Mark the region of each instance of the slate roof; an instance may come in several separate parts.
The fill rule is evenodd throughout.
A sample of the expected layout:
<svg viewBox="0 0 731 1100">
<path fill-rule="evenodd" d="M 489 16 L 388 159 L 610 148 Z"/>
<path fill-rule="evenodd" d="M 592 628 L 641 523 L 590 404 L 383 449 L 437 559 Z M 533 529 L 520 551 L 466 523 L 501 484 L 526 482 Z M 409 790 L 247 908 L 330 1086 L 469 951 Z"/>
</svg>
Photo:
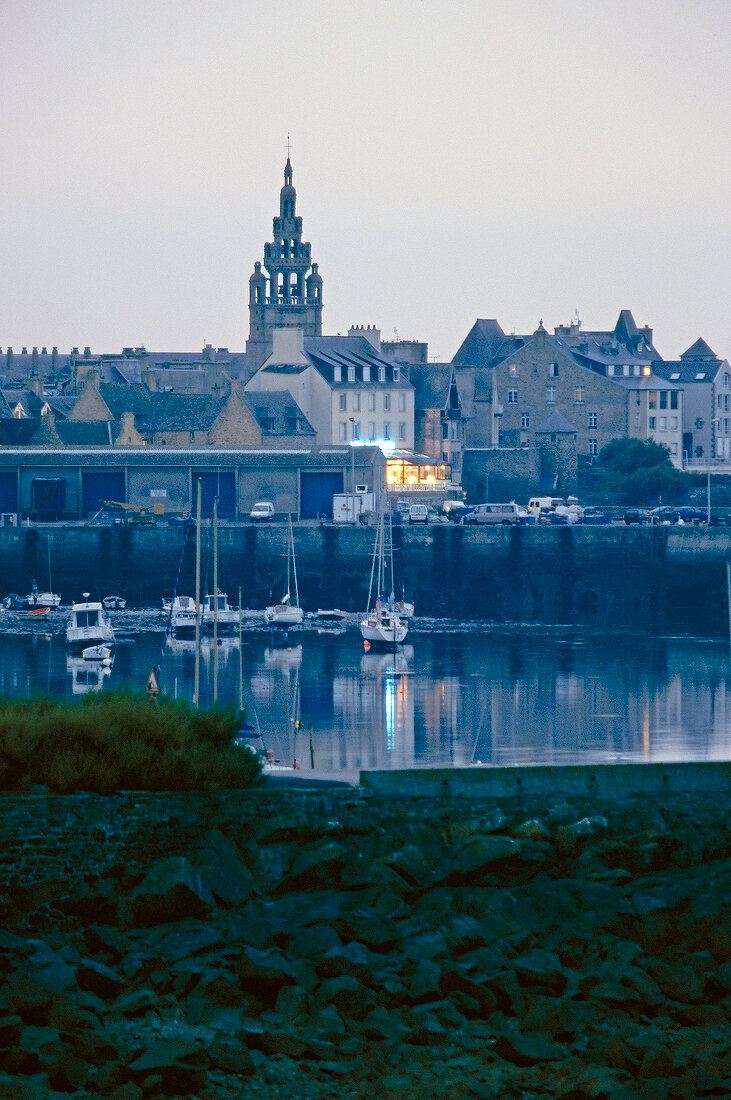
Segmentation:
<svg viewBox="0 0 731 1100">
<path fill-rule="evenodd" d="M 354 367 L 359 385 L 368 384 L 362 381 L 363 367 L 368 366 L 371 370 L 371 384 L 378 384 L 378 368 L 384 368 L 386 379 L 391 386 L 412 388 L 403 366 L 386 358 L 378 352 L 363 335 L 345 336 L 303 337 L 303 352 L 333 388 L 347 384 L 347 368 Z M 341 383 L 335 382 L 335 366 L 341 367 Z M 399 379 L 394 382 L 394 369 L 399 372 Z"/>
<path fill-rule="evenodd" d="M 536 430 L 536 434 L 550 433 L 565 434 L 577 434 L 577 429 L 555 408 Z"/>
<path fill-rule="evenodd" d="M 99 388 L 100 395 L 111 412 L 113 419 L 121 419 L 123 412 L 132 412 L 136 415 L 145 415 L 151 410 L 151 400 L 154 396 L 144 383 L 122 384 L 100 383 Z"/>
<path fill-rule="evenodd" d="M 91 447 L 109 447 L 116 438 L 120 429 L 120 423 L 113 421 L 82 421 L 64 420 L 56 423 L 56 432 L 65 446 Z"/>
<path fill-rule="evenodd" d="M 0 419 L 0 443 L 4 446 L 24 446 L 31 445 L 33 438 L 40 427 L 40 419 L 27 417 L 23 418 L 16 418 L 11 416 Z"/>
<path fill-rule="evenodd" d="M 270 436 L 283 435 L 307 435 L 316 436 L 316 432 L 288 391 L 260 392 L 249 392 L 242 394 L 242 399 L 256 420 L 264 435 Z"/>
<path fill-rule="evenodd" d="M 433 364 L 429 365 L 411 365 L 409 372 L 409 377 L 415 391 L 415 411 L 421 411 L 429 409 L 445 409 L 448 405 L 453 368 L 450 364 Z"/>
<path fill-rule="evenodd" d="M 526 341 L 526 337 L 505 334 L 496 319 L 478 319 L 473 326 L 452 360 L 453 364 L 460 366 L 487 367 L 496 365 L 520 348 Z"/>
<path fill-rule="evenodd" d="M 204 395 L 164 393 L 149 394 L 150 400 L 147 410 L 140 419 L 140 430 L 147 432 L 205 431 L 210 430 L 223 407 L 225 400 Z"/>
<path fill-rule="evenodd" d="M 672 383 L 676 383 L 680 387 L 694 384 L 698 385 L 709 384 L 715 379 L 722 368 L 728 369 L 728 364 L 718 359 L 697 358 L 677 361 L 665 361 L 652 363 L 652 369 L 654 374 Z"/>
<path fill-rule="evenodd" d="M 680 355 L 680 360 L 695 359 L 705 359 L 718 360 L 718 356 L 711 349 L 704 339 L 699 338 L 690 348 Z"/>
</svg>

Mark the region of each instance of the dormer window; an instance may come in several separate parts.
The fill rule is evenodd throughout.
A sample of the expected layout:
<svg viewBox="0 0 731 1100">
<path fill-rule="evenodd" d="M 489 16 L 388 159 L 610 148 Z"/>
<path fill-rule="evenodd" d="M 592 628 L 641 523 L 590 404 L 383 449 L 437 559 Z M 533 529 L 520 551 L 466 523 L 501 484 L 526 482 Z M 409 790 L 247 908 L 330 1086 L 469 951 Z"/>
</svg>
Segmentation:
<svg viewBox="0 0 731 1100">
<path fill-rule="evenodd" d="M 385 367 L 378 367 L 378 382 L 385 382 Z"/>
<path fill-rule="evenodd" d="M 348 366 L 348 382 L 355 382 L 355 366 Z"/>
<path fill-rule="evenodd" d="M 395 382 L 399 381 L 400 377 L 400 368 L 398 367 L 394 367 L 393 370 L 393 381 Z"/>
<path fill-rule="evenodd" d="M 370 383 L 370 366 L 363 366 L 362 370 L 363 372 L 363 383 Z"/>
<path fill-rule="evenodd" d="M 334 382 L 339 383 L 342 381 L 342 368 L 339 366 L 334 366 Z"/>
</svg>

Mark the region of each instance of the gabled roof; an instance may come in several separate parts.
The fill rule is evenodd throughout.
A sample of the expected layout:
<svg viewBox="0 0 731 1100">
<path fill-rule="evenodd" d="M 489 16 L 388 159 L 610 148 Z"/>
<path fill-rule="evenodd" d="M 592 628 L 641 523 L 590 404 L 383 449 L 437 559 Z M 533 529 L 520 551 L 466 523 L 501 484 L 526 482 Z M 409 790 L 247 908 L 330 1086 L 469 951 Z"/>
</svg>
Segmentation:
<svg viewBox="0 0 731 1100">
<path fill-rule="evenodd" d="M 335 380 L 335 367 L 341 367 L 342 384 L 347 384 L 347 370 L 351 367 L 355 368 L 357 381 L 362 382 L 363 366 L 370 367 L 372 382 L 377 382 L 379 368 L 383 368 L 389 384 L 411 388 L 402 365 L 382 356 L 365 337 L 360 335 L 353 336 L 303 337 L 303 349 L 305 354 L 330 385 L 340 385 Z M 398 371 L 398 380 L 394 381 L 394 370 Z"/>
<path fill-rule="evenodd" d="M 0 419 L 0 444 L 7 446 L 21 446 L 30 445 L 40 426 L 40 418 L 16 418 L 11 416 Z"/>
<path fill-rule="evenodd" d="M 555 408 L 536 430 L 536 434 L 550 433 L 563 434 L 576 434 L 577 430 L 574 426 L 570 424 L 564 416 Z"/>
<path fill-rule="evenodd" d="M 703 338 L 699 338 L 690 348 L 680 355 L 680 360 L 697 359 L 705 359 L 718 360 L 718 358 Z"/>
<path fill-rule="evenodd" d="M 120 419 L 123 413 L 131 412 L 137 415 L 145 415 L 150 408 L 152 395 L 148 387 L 141 383 L 126 384 L 122 383 L 100 383 L 99 388 L 100 395 L 112 414 L 113 419 Z"/>
<path fill-rule="evenodd" d="M 478 319 L 475 323 L 452 360 L 455 366 L 487 367 L 496 365 L 524 344 L 525 337 L 512 335 L 506 336 L 496 319 Z"/>
<path fill-rule="evenodd" d="M 680 387 L 694 384 L 698 385 L 711 384 L 723 368 L 728 369 L 728 364 L 718 359 L 692 358 L 687 360 L 654 362 L 652 366 L 653 376 L 657 376 Z"/>
</svg>

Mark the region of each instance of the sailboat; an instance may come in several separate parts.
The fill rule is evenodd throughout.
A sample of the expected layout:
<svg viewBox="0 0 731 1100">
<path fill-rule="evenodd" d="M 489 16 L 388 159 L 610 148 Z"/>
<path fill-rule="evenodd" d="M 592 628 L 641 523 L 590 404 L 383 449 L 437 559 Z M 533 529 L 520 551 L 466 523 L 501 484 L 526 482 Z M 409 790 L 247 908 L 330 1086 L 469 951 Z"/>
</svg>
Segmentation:
<svg viewBox="0 0 731 1100">
<path fill-rule="evenodd" d="M 292 521 L 289 513 L 288 522 L 288 541 L 287 574 L 285 593 L 279 603 L 265 608 L 264 613 L 265 622 L 270 625 L 288 628 L 302 623 L 305 614 L 299 605 L 299 598 Z M 292 602 L 290 582 L 293 578 L 294 588 L 294 602 Z"/>
<path fill-rule="evenodd" d="M 391 568 L 391 590 L 393 583 L 392 560 L 386 552 L 385 539 L 385 512 L 381 510 L 376 535 L 369 588 L 368 603 L 368 610 L 359 625 L 363 639 L 367 646 L 394 646 L 403 642 L 408 631 L 408 623 L 395 608 L 395 598 L 392 589 L 388 598 L 385 594 L 387 565 Z"/>
</svg>

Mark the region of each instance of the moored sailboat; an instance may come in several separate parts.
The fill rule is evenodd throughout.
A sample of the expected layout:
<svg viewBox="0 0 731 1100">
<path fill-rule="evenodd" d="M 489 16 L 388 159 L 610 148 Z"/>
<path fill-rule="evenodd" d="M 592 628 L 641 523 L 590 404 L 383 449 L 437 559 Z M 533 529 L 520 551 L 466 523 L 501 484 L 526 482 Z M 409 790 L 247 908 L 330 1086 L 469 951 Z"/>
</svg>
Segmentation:
<svg viewBox="0 0 731 1100">
<path fill-rule="evenodd" d="M 377 528 L 371 572 L 368 600 L 368 610 L 359 624 L 362 637 L 368 646 L 394 646 L 404 641 L 408 631 L 408 621 L 399 614 L 394 605 L 396 601 L 392 590 L 393 578 L 391 571 L 391 592 L 389 596 L 385 595 L 386 579 L 386 569 L 389 562 L 385 547 L 385 515 L 381 512 Z"/>
<path fill-rule="evenodd" d="M 265 622 L 270 625 L 287 628 L 301 624 L 305 615 L 299 604 L 299 598 L 292 522 L 290 513 L 288 531 L 287 575 L 285 593 L 279 603 L 265 608 L 264 613 Z M 294 601 L 292 601 L 291 586 L 290 581 L 293 580 L 294 592 Z"/>
</svg>

